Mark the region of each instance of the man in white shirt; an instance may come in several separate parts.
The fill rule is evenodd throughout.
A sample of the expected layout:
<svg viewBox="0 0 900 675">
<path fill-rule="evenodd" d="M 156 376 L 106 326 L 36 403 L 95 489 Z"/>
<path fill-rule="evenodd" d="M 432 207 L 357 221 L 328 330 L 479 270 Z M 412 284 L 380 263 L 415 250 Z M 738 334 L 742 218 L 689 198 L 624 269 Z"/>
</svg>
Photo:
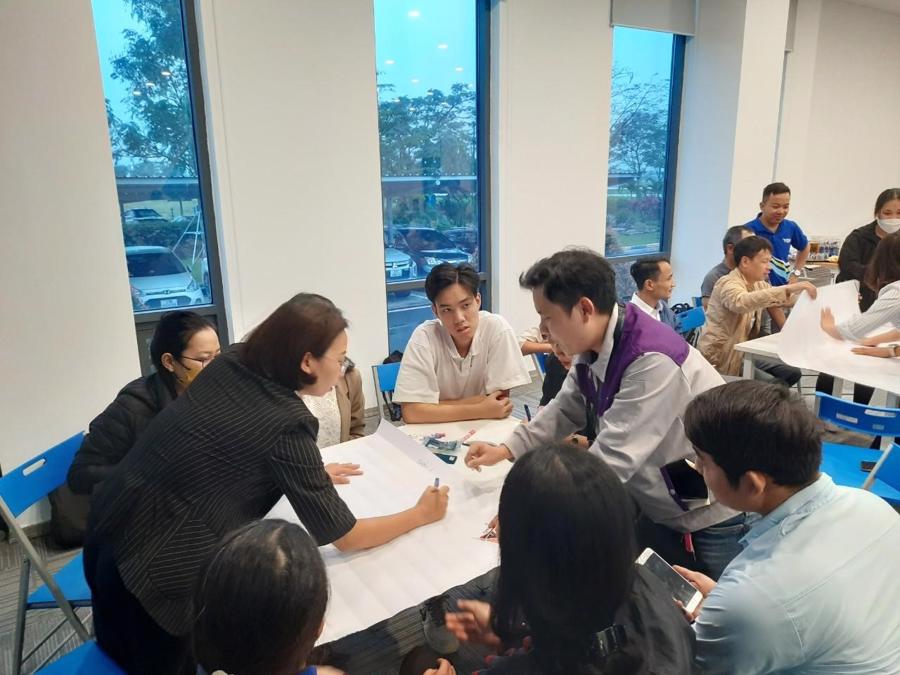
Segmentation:
<svg viewBox="0 0 900 675">
<path fill-rule="evenodd" d="M 703 497 L 696 499 L 669 486 L 670 472 L 683 470 L 684 459 L 694 459 L 694 451 L 683 432 L 682 414 L 694 395 L 722 384 L 723 380 L 702 356 L 673 331 L 629 304 L 622 311 L 616 306 L 615 273 L 604 257 L 586 249 L 566 249 L 538 262 L 520 277 L 520 286 L 531 290 L 542 327 L 565 353 L 577 355 L 560 392 L 531 422 L 518 427 L 502 446 L 473 442 L 465 460 L 470 468 L 495 464 L 560 440 L 584 427 L 589 413 L 596 418 L 596 438 L 589 451 L 603 458 L 615 471 L 650 522 L 647 531 L 638 532 L 642 544 L 652 546 L 671 561 L 695 559 L 715 577 L 740 549 L 736 541 L 743 533 L 745 516 Z"/>
<path fill-rule="evenodd" d="M 697 636 L 697 662 L 700 672 L 725 675 L 760 675 L 768 673 L 815 674 L 900 673 L 900 588 L 896 575 L 900 551 L 900 516 L 885 502 L 868 491 L 834 485 L 830 477 L 819 472 L 821 457 L 821 424 L 801 399 L 782 386 L 742 379 L 701 394 L 688 406 L 684 419 L 686 434 L 697 450 L 698 466 L 710 490 L 725 505 L 762 515 L 743 539 L 744 548 L 727 567 L 717 582 L 684 568 L 677 569 L 705 595 L 694 625 Z"/>
<path fill-rule="evenodd" d="M 457 266 L 446 263 L 434 267 L 425 281 L 425 291 L 437 319 L 426 321 L 413 331 L 403 356 L 392 401 L 401 404 L 403 418 L 406 423 L 434 423 L 478 419 L 499 419 L 509 416 L 513 408 L 509 396 L 509 389 L 531 382 L 514 331 L 505 319 L 498 315 L 481 310 L 480 280 L 474 268 L 466 264 Z"/>
<path fill-rule="evenodd" d="M 630 301 L 647 314 L 671 327 L 674 327 L 674 314 L 667 304 L 675 287 L 673 270 L 668 258 L 661 257 L 639 259 L 633 263 L 630 269 L 631 275 L 635 282 L 637 289 Z"/>
</svg>

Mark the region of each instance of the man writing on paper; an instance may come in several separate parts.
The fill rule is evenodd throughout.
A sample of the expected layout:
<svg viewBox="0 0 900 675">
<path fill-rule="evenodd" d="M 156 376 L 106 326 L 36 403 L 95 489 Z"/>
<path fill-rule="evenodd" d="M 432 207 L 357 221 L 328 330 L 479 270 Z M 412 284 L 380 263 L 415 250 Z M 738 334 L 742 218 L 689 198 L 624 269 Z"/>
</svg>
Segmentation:
<svg viewBox="0 0 900 675">
<path fill-rule="evenodd" d="M 586 249 L 566 249 L 538 262 L 520 277 L 520 286 L 530 290 L 543 326 L 566 353 L 578 355 L 560 392 L 530 424 L 519 426 L 502 446 L 473 442 L 465 460 L 468 467 L 477 468 L 513 458 L 562 439 L 586 425 L 586 407 L 596 419 L 596 439 L 588 450 L 608 462 L 651 523 L 640 537 L 671 561 L 693 549 L 700 564 L 715 577 L 739 550 L 737 540 L 743 533 L 745 516 L 704 498 L 689 505 L 669 491 L 667 466 L 678 467 L 695 454 L 684 435 L 681 418 L 686 406 L 697 393 L 722 384 L 722 379 L 710 365 L 673 330 L 630 304 L 617 308 L 614 270 L 603 257 Z"/>
<path fill-rule="evenodd" d="M 480 310 L 479 275 L 469 264 L 455 265 L 444 263 L 433 268 L 425 281 L 425 291 L 437 319 L 426 321 L 413 332 L 403 356 L 392 401 L 400 403 L 405 423 L 433 423 L 480 419 L 501 419 L 510 415 L 513 407 L 508 395 L 510 389 L 530 382 L 514 331 L 504 317 Z"/>
</svg>

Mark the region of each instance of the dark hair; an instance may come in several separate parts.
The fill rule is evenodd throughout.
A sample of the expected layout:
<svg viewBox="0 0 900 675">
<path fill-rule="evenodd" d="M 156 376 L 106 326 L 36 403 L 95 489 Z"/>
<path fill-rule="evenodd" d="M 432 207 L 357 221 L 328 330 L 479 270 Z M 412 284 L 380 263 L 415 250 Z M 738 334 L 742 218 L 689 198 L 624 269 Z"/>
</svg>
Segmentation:
<svg viewBox="0 0 900 675">
<path fill-rule="evenodd" d="M 865 284 L 877 293 L 886 285 L 900 280 L 900 232 L 896 232 L 881 238 L 866 269 L 865 276 Z"/>
<path fill-rule="evenodd" d="M 162 357 L 165 353 L 170 353 L 174 359 L 180 358 L 185 348 L 196 333 L 206 329 L 211 329 L 215 331 L 215 326 L 208 320 L 194 312 L 178 310 L 163 314 L 157 325 L 149 346 L 151 360 L 159 377 L 174 396 L 176 392 L 174 375 L 162 365 Z"/>
<path fill-rule="evenodd" d="M 785 193 L 790 194 L 791 192 L 790 188 L 785 184 L 781 182 L 776 182 L 765 186 L 763 189 L 762 198 L 762 202 L 766 202 L 768 198 L 773 195 L 783 194 Z"/>
<path fill-rule="evenodd" d="M 738 225 L 728 228 L 722 240 L 723 253 L 727 254 L 729 245 L 734 246 L 745 237 L 743 237 L 743 232 L 751 232 L 753 231 L 743 225 Z"/>
<path fill-rule="evenodd" d="M 808 408 L 799 396 L 794 396 L 786 386 L 751 380 L 738 380 L 706 391 L 695 397 L 686 409 L 684 420 L 685 433 L 695 448 L 709 455 L 723 471 L 732 486 L 736 488 L 742 475 L 749 471 L 757 471 L 769 475 L 776 484 L 786 486 L 805 486 L 817 479 L 821 458 L 821 439 L 823 427 L 820 421 Z"/>
<path fill-rule="evenodd" d="M 639 291 L 643 289 L 645 281 L 649 280 L 657 281 L 661 270 L 660 263 L 670 263 L 669 258 L 660 256 L 660 257 L 643 258 L 635 261 L 630 268 L 630 273 L 635 282 L 636 286 Z"/>
<path fill-rule="evenodd" d="M 616 302 L 615 274 L 612 267 L 602 256 L 586 248 L 567 248 L 537 262 L 519 277 L 520 287 L 527 289 L 541 288 L 548 301 L 561 306 L 570 312 L 583 296 L 590 299 L 599 313 L 610 314 Z"/>
<path fill-rule="evenodd" d="M 522 621 L 527 623 L 535 654 L 543 673 L 611 673 L 626 660 L 632 665 L 633 659 L 617 651 L 601 662 L 591 652 L 592 637 L 613 624 L 616 610 L 624 603 L 632 587 L 636 549 L 631 501 L 619 479 L 604 461 L 591 454 L 564 442 L 530 452 L 515 462 L 504 483 L 499 502 L 499 542 L 501 563 L 492 610 L 492 629 L 507 645 L 521 635 Z"/>
<path fill-rule="evenodd" d="M 241 350 L 241 360 L 250 370 L 283 386 L 295 390 L 314 383 L 315 378 L 301 370 L 300 365 L 307 352 L 320 359 L 335 339 L 348 325 L 340 310 L 328 299 L 320 295 L 308 293 L 299 293 L 279 307 L 250 333 Z"/>
<path fill-rule="evenodd" d="M 324 564 L 315 543 L 300 526 L 281 520 L 272 519 L 252 522 L 229 534 L 211 556 L 195 592 L 195 606 L 198 612 L 191 639 L 195 658 L 208 674 L 220 669 L 232 675 L 294 675 L 301 670 L 317 638 L 328 600 L 328 584 Z"/>
<path fill-rule="evenodd" d="M 455 266 L 450 263 L 441 263 L 433 268 L 426 278 L 425 285 L 426 296 L 433 305 L 436 301 L 437 296 L 446 289 L 455 284 L 459 284 L 474 296 L 478 294 L 480 282 L 478 273 L 472 265 L 465 263 Z"/>
<path fill-rule="evenodd" d="M 900 188 L 889 188 L 880 193 L 877 198 L 875 204 L 874 213 L 876 216 L 889 201 L 896 200 L 900 200 Z"/>
<path fill-rule="evenodd" d="M 768 239 L 756 235 L 743 238 L 734 245 L 733 254 L 734 267 L 738 267 L 742 258 L 746 257 L 752 259 L 762 251 L 772 251 L 772 246 Z"/>
</svg>

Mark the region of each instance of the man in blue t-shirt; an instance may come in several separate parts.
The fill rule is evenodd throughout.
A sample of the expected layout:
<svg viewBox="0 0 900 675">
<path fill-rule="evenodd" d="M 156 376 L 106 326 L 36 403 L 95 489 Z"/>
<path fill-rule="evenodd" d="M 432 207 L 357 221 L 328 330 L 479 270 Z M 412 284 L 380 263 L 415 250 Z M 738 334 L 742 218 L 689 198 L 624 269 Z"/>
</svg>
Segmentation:
<svg viewBox="0 0 900 675">
<path fill-rule="evenodd" d="M 771 183 L 764 188 L 758 216 L 744 226 L 757 235 L 765 238 L 773 245 L 770 274 L 770 282 L 772 286 L 780 286 L 795 280 L 800 276 L 809 254 L 809 241 L 797 223 L 786 219 L 790 205 L 790 188 L 783 183 Z M 788 261 L 791 247 L 797 250 L 796 261 L 792 272 Z"/>
</svg>

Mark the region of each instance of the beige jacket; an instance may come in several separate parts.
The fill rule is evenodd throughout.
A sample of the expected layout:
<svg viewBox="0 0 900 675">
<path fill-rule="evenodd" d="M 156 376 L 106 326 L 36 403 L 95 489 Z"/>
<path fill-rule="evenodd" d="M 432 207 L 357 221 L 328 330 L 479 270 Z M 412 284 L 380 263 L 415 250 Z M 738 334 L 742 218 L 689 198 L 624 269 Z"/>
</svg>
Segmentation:
<svg viewBox="0 0 900 675">
<path fill-rule="evenodd" d="M 719 279 L 715 285 L 706 310 L 706 321 L 701 332 L 698 348 L 705 358 L 723 375 L 741 375 L 742 354 L 733 349 L 736 344 L 759 337 L 762 314 L 766 308 L 789 304 L 790 295 L 787 286 L 773 287 L 765 280 L 751 285 L 737 268 Z"/>
<path fill-rule="evenodd" d="M 345 376 L 339 379 L 336 385 L 336 397 L 340 415 L 341 426 L 340 441 L 345 442 L 365 435 L 365 404 L 361 381 L 361 377 L 357 368 L 352 368 L 346 372 Z"/>
</svg>

